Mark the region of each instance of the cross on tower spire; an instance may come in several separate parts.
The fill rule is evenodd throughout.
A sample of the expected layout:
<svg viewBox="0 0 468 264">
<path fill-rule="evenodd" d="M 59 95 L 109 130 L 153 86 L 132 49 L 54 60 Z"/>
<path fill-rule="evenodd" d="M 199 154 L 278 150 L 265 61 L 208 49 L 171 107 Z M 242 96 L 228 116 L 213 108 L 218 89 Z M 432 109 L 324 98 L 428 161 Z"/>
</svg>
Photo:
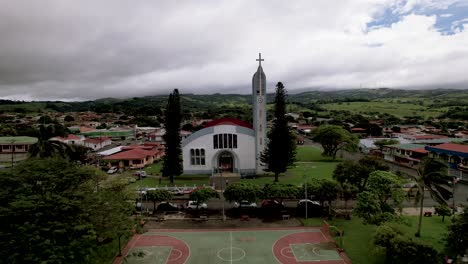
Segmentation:
<svg viewBox="0 0 468 264">
<path fill-rule="evenodd" d="M 259 61 L 259 66 L 261 66 L 261 62 L 265 60 L 261 58 L 261 53 L 259 53 L 259 59 L 256 59 L 256 61 Z"/>
</svg>

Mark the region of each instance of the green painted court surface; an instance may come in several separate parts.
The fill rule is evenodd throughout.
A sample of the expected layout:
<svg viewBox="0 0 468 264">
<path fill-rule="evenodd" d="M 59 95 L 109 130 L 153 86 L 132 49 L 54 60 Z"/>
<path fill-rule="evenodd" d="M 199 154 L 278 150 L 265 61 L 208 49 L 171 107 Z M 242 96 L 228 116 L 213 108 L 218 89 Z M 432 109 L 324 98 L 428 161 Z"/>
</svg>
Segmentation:
<svg viewBox="0 0 468 264">
<path fill-rule="evenodd" d="M 123 251 L 125 258 L 116 258 L 114 264 L 126 263 L 131 264 L 154 264 L 215 263 L 243 263 L 247 264 L 268 263 L 283 263 L 287 264 L 298 263 L 306 264 L 311 263 L 324 264 L 346 263 L 335 248 L 333 243 L 317 228 L 290 228 L 286 229 L 235 229 L 205 230 L 152 230 L 141 235 L 135 235 Z"/>
</svg>

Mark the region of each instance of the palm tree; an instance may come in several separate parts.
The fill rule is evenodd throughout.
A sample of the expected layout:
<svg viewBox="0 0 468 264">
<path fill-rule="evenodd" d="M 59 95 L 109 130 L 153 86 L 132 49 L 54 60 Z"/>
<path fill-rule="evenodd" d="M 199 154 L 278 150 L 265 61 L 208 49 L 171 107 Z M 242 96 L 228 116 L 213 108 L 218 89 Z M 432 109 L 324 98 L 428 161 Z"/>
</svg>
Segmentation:
<svg viewBox="0 0 468 264">
<path fill-rule="evenodd" d="M 40 124 L 38 134 L 38 142 L 32 145 L 29 150 L 30 157 L 37 157 L 41 158 L 52 157 L 56 157 L 58 156 L 64 158 L 68 157 L 68 155 L 72 150 L 71 146 L 61 142 L 57 141 L 51 141 L 50 138 L 54 135 L 53 126 L 46 127 Z"/>
<path fill-rule="evenodd" d="M 446 200 L 453 196 L 450 190 L 451 177 L 447 175 L 447 166 L 445 162 L 441 160 L 433 158 L 426 157 L 421 160 L 421 163 L 417 171 L 417 175 L 412 176 L 416 183 L 408 192 L 416 191 L 415 203 L 419 202 L 420 210 L 417 233 L 416 231 L 415 237 L 420 237 L 424 202 L 424 191 L 427 190 L 433 199 L 440 204 L 447 205 Z M 448 189 L 444 186 L 450 187 Z"/>
</svg>

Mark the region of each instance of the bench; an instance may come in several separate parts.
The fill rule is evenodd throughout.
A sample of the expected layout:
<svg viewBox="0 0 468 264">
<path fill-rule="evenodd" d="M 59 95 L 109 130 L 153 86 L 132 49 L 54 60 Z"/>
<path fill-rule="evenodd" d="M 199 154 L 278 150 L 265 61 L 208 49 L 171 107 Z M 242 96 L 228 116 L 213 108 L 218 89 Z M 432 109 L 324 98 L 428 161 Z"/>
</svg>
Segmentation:
<svg viewBox="0 0 468 264">
<path fill-rule="evenodd" d="M 282 219 L 285 220 L 289 220 L 290 219 L 290 215 L 288 214 L 284 214 L 283 216 L 282 214 Z"/>
</svg>

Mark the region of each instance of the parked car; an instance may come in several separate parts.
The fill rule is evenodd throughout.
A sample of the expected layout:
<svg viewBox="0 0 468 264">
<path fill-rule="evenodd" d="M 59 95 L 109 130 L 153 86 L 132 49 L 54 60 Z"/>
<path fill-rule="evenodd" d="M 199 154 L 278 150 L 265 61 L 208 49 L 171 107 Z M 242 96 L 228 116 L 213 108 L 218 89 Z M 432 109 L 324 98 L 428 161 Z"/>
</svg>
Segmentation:
<svg viewBox="0 0 468 264">
<path fill-rule="evenodd" d="M 189 201 L 185 203 L 185 208 L 189 210 L 203 209 L 207 209 L 207 204 L 205 203 L 198 203 L 195 201 Z"/>
<path fill-rule="evenodd" d="M 167 190 L 168 192 L 172 193 L 172 194 L 177 196 L 184 195 L 184 190 L 182 188 L 174 187 L 168 187 Z"/>
<path fill-rule="evenodd" d="M 161 202 L 157 207 L 156 211 L 162 211 L 166 212 L 169 211 L 178 211 L 179 209 L 176 205 L 168 202 Z"/>
<path fill-rule="evenodd" d="M 241 203 L 235 202 L 234 203 L 234 207 L 237 208 L 257 208 L 257 204 L 254 202 L 250 202 L 246 200 L 242 200 L 242 201 L 239 202 Z"/>
<path fill-rule="evenodd" d="M 145 171 L 138 171 L 134 173 L 133 172 L 133 176 L 134 176 L 138 178 L 145 178 L 147 175 Z"/>
<path fill-rule="evenodd" d="M 266 209 L 275 210 L 279 210 L 284 208 L 285 207 L 283 202 L 280 202 L 276 200 L 270 199 L 266 199 L 268 200 L 263 200 L 261 204 L 261 208 Z"/>
<path fill-rule="evenodd" d="M 311 217 L 314 216 L 321 216 L 323 213 L 323 209 L 320 203 L 320 202 L 307 199 L 302 199 L 298 201 L 297 208 L 297 214 L 301 216 L 305 216 L 306 209 L 307 207 L 307 215 Z"/>
<path fill-rule="evenodd" d="M 109 174 L 113 174 L 117 172 L 118 172 L 118 168 L 116 167 L 112 167 L 106 172 Z"/>
</svg>

